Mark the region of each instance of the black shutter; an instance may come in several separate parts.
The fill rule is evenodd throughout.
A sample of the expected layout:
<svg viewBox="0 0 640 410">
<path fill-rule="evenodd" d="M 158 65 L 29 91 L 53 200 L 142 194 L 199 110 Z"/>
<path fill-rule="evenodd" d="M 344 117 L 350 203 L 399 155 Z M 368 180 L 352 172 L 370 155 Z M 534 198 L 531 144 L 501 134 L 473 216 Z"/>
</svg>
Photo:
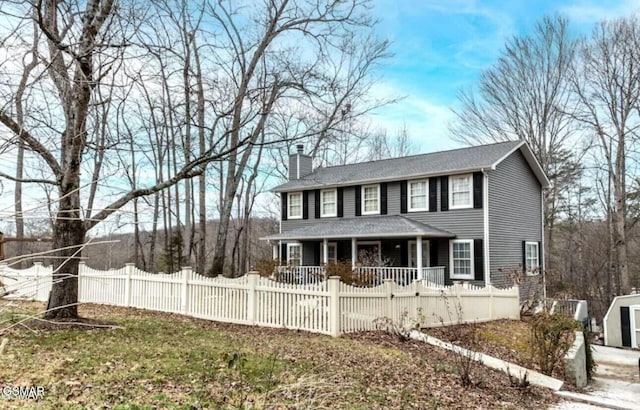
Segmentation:
<svg viewBox="0 0 640 410">
<path fill-rule="evenodd" d="M 441 176 L 440 179 L 441 196 L 440 200 L 441 204 L 441 211 L 448 211 L 448 176 Z"/>
<path fill-rule="evenodd" d="M 387 213 L 387 183 L 381 183 L 380 186 L 380 214 L 382 215 L 386 215 Z"/>
<path fill-rule="evenodd" d="M 337 217 L 343 217 L 344 212 L 343 211 L 343 206 L 344 208 L 343 201 L 343 193 L 344 189 L 341 187 L 337 189 Z"/>
<path fill-rule="evenodd" d="M 281 243 L 281 259 L 280 261 L 281 265 L 285 265 L 287 260 L 287 244 L 283 243 L 282 245 Z"/>
<path fill-rule="evenodd" d="M 287 219 L 288 208 L 287 205 L 288 195 L 286 192 L 282 192 L 281 195 L 281 219 L 284 221 L 288 220 Z"/>
<path fill-rule="evenodd" d="M 479 281 L 484 279 L 484 257 L 483 239 L 475 239 L 474 242 L 474 262 L 473 260 L 474 266 L 474 279 Z"/>
<path fill-rule="evenodd" d="M 433 177 L 429 178 L 428 182 L 429 190 L 429 212 L 436 212 L 437 210 L 437 178 Z"/>
<path fill-rule="evenodd" d="M 430 241 L 430 248 L 429 252 L 430 264 L 431 267 L 438 266 L 438 241 L 437 239 L 433 239 L 431 240 Z"/>
<path fill-rule="evenodd" d="M 522 241 L 522 269 L 523 273 L 526 273 L 526 241 Z"/>
<path fill-rule="evenodd" d="M 538 243 L 538 256 L 539 270 L 541 273 L 543 265 L 543 252 L 542 243 L 540 240 Z"/>
<path fill-rule="evenodd" d="M 314 261 L 313 259 L 313 263 L 316 267 L 321 265 L 322 254 L 323 250 L 323 244 L 321 241 L 318 245 L 313 247 L 314 250 L 313 255 Z"/>
<path fill-rule="evenodd" d="M 477 209 L 482 208 L 483 204 L 483 172 L 474 172 L 473 175 L 473 207 Z"/>
<path fill-rule="evenodd" d="M 355 215 L 357 216 L 361 216 L 361 192 L 362 188 L 360 185 L 356 185 L 358 186 L 355 186 Z"/>
<path fill-rule="evenodd" d="M 407 181 L 405 180 L 406 181 L 401 181 L 400 189 L 401 193 L 400 192 L 401 206 L 401 213 L 407 213 Z"/>
<path fill-rule="evenodd" d="M 321 215 L 321 191 L 319 190 L 315 190 L 314 193 L 314 214 L 316 219 L 320 219 Z"/>
<path fill-rule="evenodd" d="M 303 191 L 302 197 L 302 215 L 303 219 L 308 219 L 309 217 L 308 211 L 309 207 L 309 200 L 308 195 L 309 197 L 309 191 Z"/>
</svg>

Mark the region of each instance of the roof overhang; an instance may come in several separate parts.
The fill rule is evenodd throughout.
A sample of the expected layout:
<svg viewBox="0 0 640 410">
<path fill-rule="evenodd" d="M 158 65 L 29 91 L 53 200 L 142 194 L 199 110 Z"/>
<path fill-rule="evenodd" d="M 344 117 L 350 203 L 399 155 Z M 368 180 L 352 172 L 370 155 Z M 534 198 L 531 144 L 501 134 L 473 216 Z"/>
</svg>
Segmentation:
<svg viewBox="0 0 640 410">
<path fill-rule="evenodd" d="M 259 239 L 274 241 L 282 240 L 286 241 L 305 240 L 341 239 L 349 239 L 354 238 L 365 239 L 403 237 L 410 238 L 416 237 L 447 238 L 455 238 L 455 234 L 411 220 L 402 216 L 392 215 L 394 216 L 380 216 L 339 219 L 310 224 L 306 226 L 267 236 Z"/>
</svg>

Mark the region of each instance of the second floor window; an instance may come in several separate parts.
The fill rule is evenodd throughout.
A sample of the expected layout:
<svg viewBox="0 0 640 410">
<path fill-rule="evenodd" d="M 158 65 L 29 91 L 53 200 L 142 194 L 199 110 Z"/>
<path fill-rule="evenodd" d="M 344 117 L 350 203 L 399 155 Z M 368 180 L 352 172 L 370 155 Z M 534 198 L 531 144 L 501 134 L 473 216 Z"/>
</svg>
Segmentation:
<svg viewBox="0 0 640 410">
<path fill-rule="evenodd" d="M 420 181 L 411 181 L 408 183 L 409 195 L 409 211 L 427 211 L 427 204 L 428 180 L 422 180 Z"/>
<path fill-rule="evenodd" d="M 380 211 L 380 185 L 374 185 L 362 186 L 362 215 L 371 214 L 378 214 Z"/>
<path fill-rule="evenodd" d="M 472 182 L 472 177 L 471 173 L 466 175 L 452 176 L 449 178 L 450 184 L 450 209 L 461 208 L 469 208 L 473 207 Z"/>
<path fill-rule="evenodd" d="M 289 193 L 288 200 L 288 219 L 302 219 L 302 192 L 297 192 L 295 193 Z"/>
<path fill-rule="evenodd" d="M 321 191 L 321 217 L 333 217 L 337 216 L 337 196 L 335 188 L 330 190 L 325 190 Z"/>
</svg>

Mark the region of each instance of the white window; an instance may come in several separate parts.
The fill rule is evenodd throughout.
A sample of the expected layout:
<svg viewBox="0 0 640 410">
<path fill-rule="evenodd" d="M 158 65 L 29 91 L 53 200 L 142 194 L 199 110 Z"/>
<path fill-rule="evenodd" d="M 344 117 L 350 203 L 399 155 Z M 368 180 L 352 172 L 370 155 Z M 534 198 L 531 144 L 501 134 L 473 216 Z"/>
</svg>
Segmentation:
<svg viewBox="0 0 640 410">
<path fill-rule="evenodd" d="M 303 214 L 302 209 L 302 192 L 297 192 L 295 193 L 289 193 L 288 200 L 288 219 L 301 219 Z"/>
<path fill-rule="evenodd" d="M 428 199 L 427 195 L 428 189 L 428 180 L 421 180 L 419 181 L 411 181 L 408 183 L 409 191 L 409 211 L 426 211 L 427 209 Z"/>
<path fill-rule="evenodd" d="M 449 195 L 450 207 L 451 209 L 470 208 L 473 206 L 473 179 L 471 174 L 464 175 L 450 176 L 449 179 Z"/>
<path fill-rule="evenodd" d="M 526 272 L 532 274 L 537 274 L 540 266 L 539 255 L 539 244 L 536 242 L 525 242 L 525 254 Z"/>
<path fill-rule="evenodd" d="M 414 240 L 409 241 L 408 252 L 408 257 L 409 267 L 413 268 L 417 267 L 417 242 Z M 422 267 L 428 267 L 430 264 L 430 257 L 429 248 L 430 244 L 428 240 L 427 241 L 423 240 L 422 243 Z"/>
<path fill-rule="evenodd" d="M 330 190 L 325 190 L 321 191 L 321 217 L 333 217 L 337 216 L 337 194 L 335 189 Z"/>
<path fill-rule="evenodd" d="M 302 245 L 299 243 L 287 243 L 287 264 L 293 266 L 298 266 L 302 265 Z"/>
<path fill-rule="evenodd" d="M 362 215 L 373 214 L 379 214 L 380 210 L 380 185 L 370 185 L 362 187 Z"/>
<path fill-rule="evenodd" d="M 337 243 L 335 242 L 328 242 L 328 263 L 333 263 L 337 262 Z M 320 243 L 320 250 L 321 260 L 324 256 L 323 255 L 324 250 L 323 249 L 323 243 Z"/>
<path fill-rule="evenodd" d="M 452 240 L 450 243 L 451 276 L 452 279 L 474 279 L 473 252 L 473 240 Z"/>
</svg>

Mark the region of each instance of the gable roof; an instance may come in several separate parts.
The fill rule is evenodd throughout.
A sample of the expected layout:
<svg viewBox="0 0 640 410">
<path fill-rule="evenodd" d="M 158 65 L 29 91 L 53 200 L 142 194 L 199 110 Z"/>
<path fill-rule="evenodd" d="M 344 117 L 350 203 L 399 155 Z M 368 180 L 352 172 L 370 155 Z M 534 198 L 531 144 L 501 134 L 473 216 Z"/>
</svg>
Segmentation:
<svg viewBox="0 0 640 410">
<path fill-rule="evenodd" d="M 359 184 L 453 174 L 495 169 L 497 165 L 514 152 L 519 149 L 543 188 L 547 188 L 550 183 L 530 148 L 523 140 L 517 140 L 417 155 L 338 166 L 316 168 L 311 174 L 299 179 L 289 181 L 276 187 L 273 191 L 280 192 L 293 191 L 297 190 Z"/>
<path fill-rule="evenodd" d="M 444 238 L 454 238 L 455 234 L 397 215 L 386 215 L 352 218 L 343 218 L 320 221 L 294 229 L 264 237 L 263 240 L 299 240 L 322 239 L 326 238 L 333 239 L 357 238 L 405 237 L 426 236 Z"/>
</svg>

